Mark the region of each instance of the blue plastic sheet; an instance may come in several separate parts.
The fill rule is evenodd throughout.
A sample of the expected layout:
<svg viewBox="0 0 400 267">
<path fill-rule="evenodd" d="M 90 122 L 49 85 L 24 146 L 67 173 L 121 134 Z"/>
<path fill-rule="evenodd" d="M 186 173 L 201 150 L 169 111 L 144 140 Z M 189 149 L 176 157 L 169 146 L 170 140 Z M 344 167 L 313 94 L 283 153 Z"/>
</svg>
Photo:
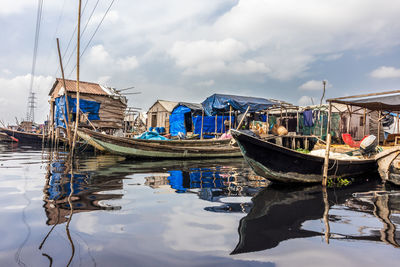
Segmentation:
<svg viewBox="0 0 400 267">
<path fill-rule="evenodd" d="M 191 109 L 185 106 L 181 105 L 180 105 L 173 110 L 170 116 L 169 122 L 170 124 L 170 134 L 173 136 L 177 136 L 181 131 L 184 135 L 185 134 L 187 133 L 185 125 L 185 114 L 192 111 Z"/>
<path fill-rule="evenodd" d="M 232 106 L 233 110 L 237 110 L 243 113 L 250 106 L 249 112 L 256 112 L 264 110 L 274 105 L 274 103 L 266 99 L 262 98 L 249 97 L 232 95 L 214 94 L 201 103 L 207 116 L 211 116 L 219 114 L 222 112 L 227 112 L 230 110 L 229 106 Z"/>
<path fill-rule="evenodd" d="M 203 123 L 203 134 L 207 134 L 208 133 L 210 134 L 215 133 L 215 116 L 204 116 Z M 229 116 L 217 116 L 217 133 L 225 133 L 225 127 L 223 122 L 226 120 L 230 121 L 229 120 Z M 195 134 L 201 134 L 201 129 L 202 117 L 200 116 L 195 116 L 197 117 L 193 117 L 194 131 Z M 235 119 L 234 115 L 232 116 L 232 123 Z"/>
<path fill-rule="evenodd" d="M 55 99 L 55 109 L 54 118 L 56 127 L 64 127 L 65 129 L 64 116 L 68 122 L 68 119 L 66 113 L 66 109 L 65 96 L 62 96 Z M 80 99 L 80 109 L 83 113 L 87 113 L 90 121 L 96 120 L 100 120 L 99 114 L 100 106 L 99 102 Z M 76 98 L 71 98 L 73 97 L 68 96 L 68 102 L 69 112 L 76 113 Z"/>
<path fill-rule="evenodd" d="M 171 140 L 167 138 L 154 131 L 150 131 L 152 132 L 146 132 L 140 135 L 139 137 L 135 137 L 135 139 L 153 140 Z"/>
</svg>

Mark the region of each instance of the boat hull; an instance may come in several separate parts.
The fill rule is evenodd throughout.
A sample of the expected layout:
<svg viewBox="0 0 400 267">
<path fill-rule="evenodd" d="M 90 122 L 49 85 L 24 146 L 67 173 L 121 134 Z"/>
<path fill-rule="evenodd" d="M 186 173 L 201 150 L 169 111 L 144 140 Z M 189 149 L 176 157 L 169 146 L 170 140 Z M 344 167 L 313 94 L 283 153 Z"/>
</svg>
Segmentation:
<svg viewBox="0 0 400 267">
<path fill-rule="evenodd" d="M 29 144 L 35 145 L 42 144 L 43 140 L 43 135 L 41 134 L 30 133 L 18 131 L 16 131 L 4 128 L 0 128 L 0 131 L 7 134 L 7 135 L 15 138 L 18 139 L 18 143 Z"/>
<path fill-rule="evenodd" d="M 289 183 L 318 183 L 322 182 L 322 174 L 324 162 L 324 158 L 302 153 L 259 139 L 238 131 L 232 131 L 232 134 L 238 143 L 244 157 L 248 163 L 257 174 L 273 181 Z M 347 178 L 369 173 L 375 172 L 377 168 L 376 163 L 374 159 L 362 160 L 339 160 L 329 159 L 328 178 L 334 178 L 343 177 Z"/>
<path fill-rule="evenodd" d="M 375 156 L 378 164 L 378 170 L 381 177 L 384 182 L 388 182 L 392 183 L 396 185 L 400 185 L 400 146 L 397 146 L 390 149 L 384 151 Z"/>
<path fill-rule="evenodd" d="M 169 159 L 178 158 L 182 159 L 187 158 L 221 158 L 242 157 L 239 148 L 226 145 L 210 145 L 206 146 L 202 144 L 198 146 L 194 146 L 193 142 L 190 142 L 191 146 L 187 146 L 184 141 L 164 141 L 166 142 L 161 144 L 158 142 L 145 142 L 132 139 L 112 136 L 88 130 L 78 131 L 79 136 L 90 144 L 94 142 L 96 147 L 101 147 L 103 150 L 113 154 L 121 155 L 132 158 L 142 158 L 153 159 L 160 158 Z"/>
</svg>

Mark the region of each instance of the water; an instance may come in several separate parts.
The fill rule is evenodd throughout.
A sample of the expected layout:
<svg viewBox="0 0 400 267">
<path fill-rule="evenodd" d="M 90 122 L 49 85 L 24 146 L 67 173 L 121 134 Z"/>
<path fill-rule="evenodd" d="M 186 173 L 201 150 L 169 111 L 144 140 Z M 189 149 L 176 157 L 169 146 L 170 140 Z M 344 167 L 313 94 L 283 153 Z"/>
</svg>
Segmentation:
<svg viewBox="0 0 400 267">
<path fill-rule="evenodd" d="M 253 174 L 242 159 L 195 161 L 127 161 L 120 157 L 101 155 L 82 155 L 71 165 L 66 153 L 60 153 L 0 145 L 0 199 L 1 219 L 0 266 L 224 266 L 397 266 L 400 259 L 399 241 L 400 207 L 400 189 L 381 184 L 379 180 L 369 179 L 362 183 L 323 191 L 320 186 L 294 187 L 272 185 Z"/>
</svg>

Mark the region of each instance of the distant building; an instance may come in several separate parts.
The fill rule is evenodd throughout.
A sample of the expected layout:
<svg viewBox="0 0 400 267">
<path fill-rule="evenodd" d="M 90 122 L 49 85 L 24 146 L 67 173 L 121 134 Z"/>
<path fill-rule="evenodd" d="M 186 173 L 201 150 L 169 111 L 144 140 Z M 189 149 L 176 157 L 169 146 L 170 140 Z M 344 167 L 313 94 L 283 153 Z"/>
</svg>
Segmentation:
<svg viewBox="0 0 400 267">
<path fill-rule="evenodd" d="M 178 103 L 178 102 L 169 101 L 163 100 L 157 100 L 149 109 L 147 113 L 147 130 L 151 127 L 164 127 L 166 132 L 169 133 L 170 124 L 169 123 L 169 117 L 174 108 Z"/>
<path fill-rule="evenodd" d="M 102 130 L 110 130 L 123 129 L 124 113 L 127 106 L 127 101 L 126 97 L 118 93 L 118 90 L 95 83 L 80 81 L 80 104 L 79 104 L 81 112 L 80 117 L 80 127 L 95 127 Z M 52 87 L 49 93 L 50 99 L 50 123 L 56 127 L 65 127 L 63 111 L 66 110 L 65 95 L 65 91 L 67 91 L 68 97 L 68 104 L 70 112 L 70 123 L 76 120 L 76 80 L 65 80 L 66 84 L 66 88 L 64 88 L 62 79 L 57 78 Z"/>
</svg>

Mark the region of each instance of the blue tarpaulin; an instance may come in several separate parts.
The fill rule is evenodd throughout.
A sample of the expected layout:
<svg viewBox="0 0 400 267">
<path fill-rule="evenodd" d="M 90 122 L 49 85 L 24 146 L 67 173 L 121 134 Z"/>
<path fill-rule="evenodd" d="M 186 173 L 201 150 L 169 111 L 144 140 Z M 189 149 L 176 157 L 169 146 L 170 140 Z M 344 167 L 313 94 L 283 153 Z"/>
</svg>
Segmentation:
<svg viewBox="0 0 400 267">
<path fill-rule="evenodd" d="M 88 114 L 88 119 L 91 121 L 96 120 L 100 120 L 99 114 L 100 104 L 99 102 L 80 99 L 80 109 L 82 113 Z M 66 114 L 66 109 L 65 96 L 62 96 L 55 99 L 55 111 L 54 115 L 55 123 L 56 127 L 65 127 L 64 118 L 68 121 Z M 76 98 L 71 98 L 73 97 L 68 96 L 68 102 L 69 112 L 76 113 Z"/>
<path fill-rule="evenodd" d="M 203 123 L 203 134 L 208 133 L 215 133 L 215 116 L 204 116 Z M 225 133 L 225 127 L 223 122 L 226 120 L 230 121 L 229 120 L 229 116 L 217 116 L 217 133 Z M 193 117 L 194 131 L 195 134 L 201 134 L 201 130 L 202 118 L 201 116 L 195 116 L 197 117 Z M 236 117 L 232 116 L 232 123 L 234 122 L 235 118 Z"/>
<path fill-rule="evenodd" d="M 150 131 L 146 132 L 137 137 L 134 138 L 136 139 L 153 140 L 171 140 L 161 135 L 157 132 L 153 131 L 149 132 Z"/>
<path fill-rule="evenodd" d="M 213 94 L 201 103 L 204 109 L 206 115 L 211 116 L 218 114 L 222 112 L 229 112 L 230 109 L 229 106 L 232 106 L 233 110 L 236 110 L 244 113 L 249 105 L 250 107 L 249 112 L 256 112 L 261 111 L 267 109 L 276 104 L 264 98 L 247 97 L 243 96 L 229 95 L 217 94 Z"/>
<path fill-rule="evenodd" d="M 185 134 L 187 133 L 185 125 L 185 113 L 191 112 L 191 109 L 185 106 L 179 105 L 173 110 L 170 116 L 169 122 L 170 124 L 170 134 L 173 136 L 177 136 L 181 131 L 184 135 Z"/>
</svg>

